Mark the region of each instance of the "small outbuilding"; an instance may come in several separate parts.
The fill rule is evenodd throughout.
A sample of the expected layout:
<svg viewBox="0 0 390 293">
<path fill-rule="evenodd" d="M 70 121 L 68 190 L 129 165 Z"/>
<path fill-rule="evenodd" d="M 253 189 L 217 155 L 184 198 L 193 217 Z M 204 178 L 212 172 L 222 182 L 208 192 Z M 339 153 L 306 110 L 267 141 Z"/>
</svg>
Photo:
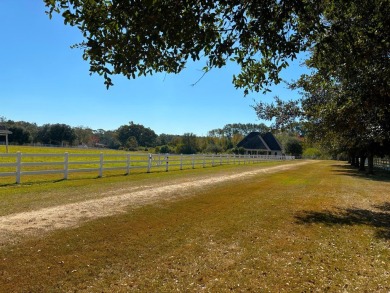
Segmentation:
<svg viewBox="0 0 390 293">
<path fill-rule="evenodd" d="M 264 133 L 256 132 L 251 132 L 241 141 L 237 145 L 238 148 L 243 148 L 246 154 L 255 155 L 272 155 L 279 156 L 283 155 L 283 150 L 281 145 L 275 137 L 271 132 Z"/>
<path fill-rule="evenodd" d="M 11 134 L 12 134 L 12 132 L 8 130 L 5 126 L 1 125 L 0 126 L 0 136 L 5 136 L 6 152 L 7 154 L 8 152 L 8 135 Z"/>
</svg>

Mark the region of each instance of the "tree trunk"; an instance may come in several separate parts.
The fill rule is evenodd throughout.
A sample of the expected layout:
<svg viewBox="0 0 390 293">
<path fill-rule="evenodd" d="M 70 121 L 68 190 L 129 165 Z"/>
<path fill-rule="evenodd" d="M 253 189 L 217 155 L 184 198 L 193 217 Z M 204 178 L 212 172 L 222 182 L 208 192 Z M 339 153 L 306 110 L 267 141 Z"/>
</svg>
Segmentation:
<svg viewBox="0 0 390 293">
<path fill-rule="evenodd" d="M 359 161 L 358 157 L 354 156 L 352 159 L 352 166 L 357 167 L 359 167 Z"/>
<path fill-rule="evenodd" d="M 355 164 L 355 154 L 351 153 L 349 156 L 349 162 L 351 166 L 354 166 Z"/>
<path fill-rule="evenodd" d="M 359 167 L 359 171 L 365 171 L 365 162 L 366 158 L 365 156 L 361 156 L 360 159 Z"/>
<path fill-rule="evenodd" d="M 374 164 L 373 159 L 374 159 L 373 155 L 368 155 L 367 160 L 368 158 L 368 168 L 367 173 L 370 174 L 374 174 Z"/>
</svg>

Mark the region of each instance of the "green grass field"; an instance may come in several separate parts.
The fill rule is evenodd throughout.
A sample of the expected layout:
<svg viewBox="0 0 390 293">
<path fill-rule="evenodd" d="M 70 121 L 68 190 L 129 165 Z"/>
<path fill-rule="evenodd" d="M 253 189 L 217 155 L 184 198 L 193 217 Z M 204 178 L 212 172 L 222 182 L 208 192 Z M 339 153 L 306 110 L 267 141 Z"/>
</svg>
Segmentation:
<svg viewBox="0 0 390 293">
<path fill-rule="evenodd" d="M 88 168 L 99 169 L 99 155 L 102 153 L 110 156 L 110 160 L 125 160 L 124 154 L 125 155 L 129 153 L 121 150 L 100 149 L 78 148 L 46 147 L 14 146 L 9 146 L 9 154 L 16 154 L 18 151 L 25 155 L 32 154 L 40 154 L 42 157 L 23 157 L 23 161 L 28 163 L 33 162 L 50 162 L 48 163 L 58 162 L 58 165 L 50 165 L 37 167 L 33 166 L 23 167 L 23 171 L 56 170 L 63 170 L 64 153 L 66 152 L 72 155 L 78 155 L 76 156 L 71 156 L 69 160 L 73 164 L 69 167 L 73 169 Z M 24 175 L 22 179 L 22 183 L 28 183 L 51 181 L 61 180 L 64 176 L 60 174 L 47 175 Z M 96 178 L 98 175 L 98 171 L 93 172 L 83 172 L 73 173 L 69 175 L 69 179 L 92 178 Z M 141 155 L 145 156 L 148 152 L 131 152 L 133 164 L 131 165 L 138 165 L 135 161 L 145 159 L 145 157 L 138 157 Z M 0 185 L 12 184 L 15 183 L 15 176 L 8 177 L 0 177 Z M 125 167 L 121 170 L 117 171 L 106 171 L 104 175 L 107 176 L 125 174 Z M 0 157 L 0 163 L 11 163 L 17 160 L 13 157 Z M 15 167 L 0 167 L 0 172 L 15 172 Z M 105 164 L 105 167 L 111 167 L 124 166 L 124 163 L 118 164 L 112 163 L 110 164 Z M 83 161 L 90 161 L 90 164 L 75 164 L 79 162 Z M 59 156 L 43 156 L 46 154 L 56 154 Z M 132 170 L 132 172 L 140 172 L 140 170 Z M 146 168 L 141 171 L 145 172 Z"/>
<path fill-rule="evenodd" d="M 39 235 L 21 237 L 0 247 L 0 292 L 9 292 L 232 292 L 390 292 L 390 174 L 382 172 L 368 178 L 341 162 L 321 161 L 274 173 L 263 173 L 247 178 L 220 183 L 207 188 L 181 191 L 181 197 L 175 200 L 164 200 L 134 208 L 129 206 L 126 212 L 83 223 L 75 228 L 62 229 Z M 2 215 L 101 197 L 108 191 L 164 183 L 168 184 L 210 176 L 219 176 L 267 167 L 260 165 L 248 165 L 189 170 L 178 172 L 118 176 L 96 180 L 75 180 L 19 186 L 0 187 L 0 207 Z"/>
<path fill-rule="evenodd" d="M 8 149 L 11 156 L 5 156 L 0 153 L 0 173 L 5 172 L 13 175 L 0 177 L 0 186 L 12 185 L 18 182 L 15 175 L 17 158 L 16 153 L 20 152 L 22 165 L 21 172 L 21 179 L 19 183 L 26 184 L 31 184 L 45 182 L 56 182 L 64 179 L 65 152 L 68 154 L 68 171 L 67 179 L 78 179 L 95 178 L 100 177 L 100 161 L 102 158 L 103 164 L 102 177 L 117 176 L 125 175 L 128 171 L 132 174 L 151 172 L 169 171 L 174 171 L 182 169 L 186 169 L 218 166 L 224 164 L 231 164 L 235 163 L 231 159 L 227 160 L 226 155 L 217 155 L 213 158 L 209 157 L 205 159 L 202 154 L 194 157 L 197 159 L 193 159 L 192 155 L 169 155 L 168 163 L 166 165 L 165 155 L 161 154 L 153 154 L 149 168 L 149 153 L 145 151 L 129 152 L 118 150 L 102 149 L 38 147 L 12 146 Z M 237 159 L 234 160 L 236 164 L 248 164 L 259 163 L 246 158 L 245 161 L 241 158 L 239 163 Z M 44 170 L 47 174 L 36 174 Z M 35 172 L 35 174 L 26 174 L 26 172 Z M 1 164 L 11 164 L 15 165 L 10 165 L 1 166 Z M 55 172 L 55 174 L 49 174 L 49 172 Z"/>
<path fill-rule="evenodd" d="M 92 148 L 77 148 L 55 147 L 50 147 L 28 146 L 24 146 L 10 145 L 8 153 L 13 154 L 18 152 L 27 153 L 42 154 L 46 153 L 55 154 L 62 154 L 66 152 L 74 154 L 86 154 L 84 153 L 93 154 L 99 154 L 102 152 L 108 154 L 121 154 L 126 153 L 125 151 L 108 149 L 104 148 L 100 149 Z M 0 153 L 5 151 L 5 147 L 0 145 Z M 140 153 L 147 153 L 145 152 L 137 152 Z"/>
</svg>

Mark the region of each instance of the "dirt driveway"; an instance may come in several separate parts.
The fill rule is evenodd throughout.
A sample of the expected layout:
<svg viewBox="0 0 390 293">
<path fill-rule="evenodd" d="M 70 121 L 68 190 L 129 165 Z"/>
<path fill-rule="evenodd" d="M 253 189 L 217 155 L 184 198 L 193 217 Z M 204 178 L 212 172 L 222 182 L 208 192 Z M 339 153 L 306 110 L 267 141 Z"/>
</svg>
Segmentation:
<svg viewBox="0 0 390 293">
<path fill-rule="evenodd" d="M 125 212 L 130 207 L 136 207 L 162 200 L 170 200 L 185 196 L 189 196 L 200 189 L 216 184 L 234 180 L 240 180 L 263 173 L 273 173 L 291 169 L 311 162 L 305 161 L 296 163 L 264 168 L 228 175 L 217 175 L 192 181 L 184 182 L 180 182 L 168 185 L 159 185 L 143 186 L 127 190 L 122 190 L 115 194 L 103 198 L 51 207 L 27 212 L 18 213 L 0 217 L 0 244 L 9 242 L 25 235 L 35 235 L 44 233 L 52 230 L 73 227 L 94 219 Z"/>
</svg>

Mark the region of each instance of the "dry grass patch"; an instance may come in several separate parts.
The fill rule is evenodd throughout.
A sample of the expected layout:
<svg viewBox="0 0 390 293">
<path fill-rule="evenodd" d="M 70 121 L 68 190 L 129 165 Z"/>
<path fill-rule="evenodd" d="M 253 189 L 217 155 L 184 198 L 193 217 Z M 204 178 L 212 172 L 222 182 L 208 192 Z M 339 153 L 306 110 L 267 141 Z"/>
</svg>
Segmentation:
<svg viewBox="0 0 390 293">
<path fill-rule="evenodd" d="M 45 237 L 27 238 L 16 244 L 3 246 L 0 251 L 0 292 L 168 292 L 226 292 L 230 291 L 277 292 L 388 292 L 390 288 L 390 266 L 388 261 L 390 256 L 390 199 L 388 174 L 379 180 L 358 176 L 356 172 L 330 162 L 320 162 L 273 174 L 260 174 L 250 178 L 215 185 L 190 196 L 172 201 L 165 201 L 129 210 L 124 214 L 95 220 L 74 229 L 56 231 Z"/>
</svg>

